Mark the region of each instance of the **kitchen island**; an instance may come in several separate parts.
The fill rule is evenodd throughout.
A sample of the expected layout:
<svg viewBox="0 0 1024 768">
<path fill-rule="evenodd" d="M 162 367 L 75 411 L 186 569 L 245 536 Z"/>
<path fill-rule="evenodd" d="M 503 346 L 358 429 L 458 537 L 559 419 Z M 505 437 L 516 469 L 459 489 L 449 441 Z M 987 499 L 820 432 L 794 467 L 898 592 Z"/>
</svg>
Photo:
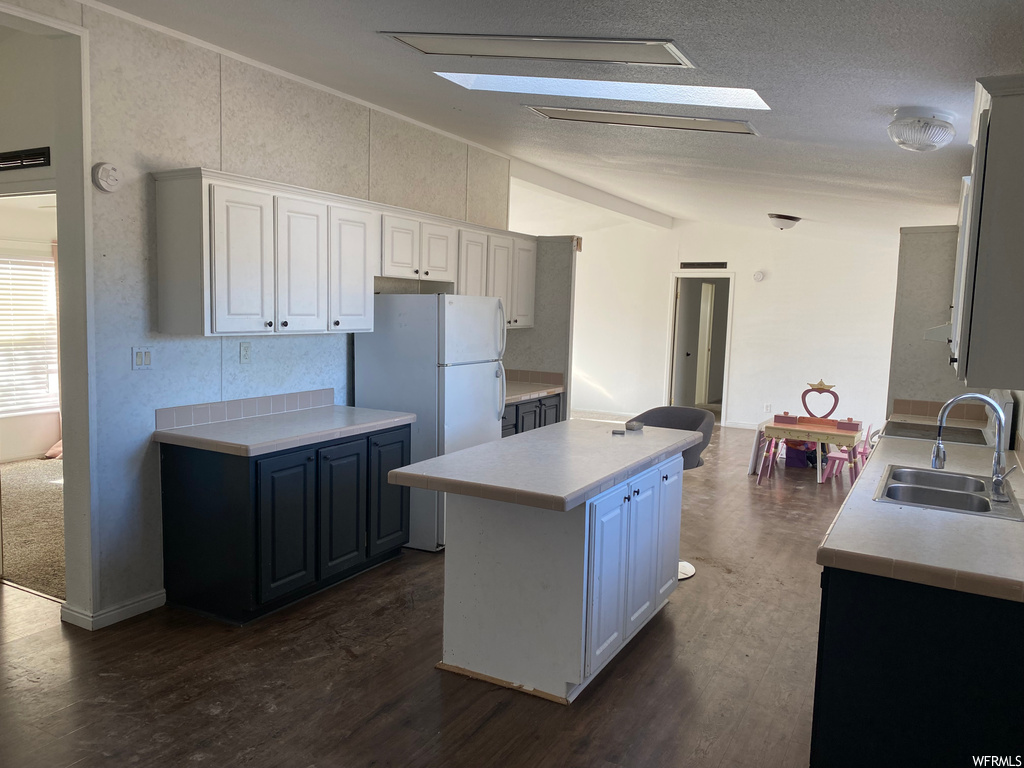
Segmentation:
<svg viewBox="0 0 1024 768">
<path fill-rule="evenodd" d="M 617 423 L 570 420 L 390 471 L 390 483 L 447 492 L 443 654 L 439 667 L 567 704 L 575 698 L 613 656 L 661 609 L 676 586 L 682 492 L 682 451 L 702 440 L 699 432 L 654 428 L 614 436 Z"/>
<path fill-rule="evenodd" d="M 932 440 L 882 437 L 817 551 L 817 563 L 824 566 L 810 761 L 812 768 L 878 765 L 934 766 L 973 765 L 973 755 L 1020 755 L 1024 749 L 1024 657 L 1019 642 L 1024 633 L 1024 522 L 874 500 L 890 465 L 929 469 Z M 993 448 L 947 442 L 946 473 L 991 476 Z M 1006 479 L 1016 499 L 1024 499 L 1024 478 L 1018 470 Z M 1014 453 L 1007 453 L 1008 467 L 1018 463 Z"/>
</svg>

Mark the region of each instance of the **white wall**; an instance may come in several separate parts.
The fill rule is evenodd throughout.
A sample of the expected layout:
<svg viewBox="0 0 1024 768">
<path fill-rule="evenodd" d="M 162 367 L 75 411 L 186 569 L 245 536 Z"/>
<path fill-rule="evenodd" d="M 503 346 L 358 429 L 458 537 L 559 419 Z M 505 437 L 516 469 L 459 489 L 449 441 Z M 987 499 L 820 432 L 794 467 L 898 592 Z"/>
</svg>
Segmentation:
<svg viewBox="0 0 1024 768">
<path fill-rule="evenodd" d="M 0 417 L 0 463 L 40 457 L 60 439 L 60 414 L 56 411 L 15 415 Z"/>
<path fill-rule="evenodd" d="M 764 404 L 769 402 L 775 411 L 802 412 L 800 392 L 820 378 L 835 386 L 842 400 L 836 415 L 880 424 L 885 415 L 899 236 L 898 226 L 872 228 L 865 222 L 862 236 L 846 222 L 833 232 L 826 224 L 781 231 L 770 228 L 744 228 L 719 223 L 681 222 L 670 230 L 626 219 L 579 200 L 539 206 L 536 200 L 557 194 L 513 179 L 510 196 L 510 228 L 528 231 L 572 231 L 583 236 L 583 248 L 578 258 L 573 373 L 574 409 L 631 415 L 666 402 L 673 282 L 681 261 L 726 261 L 736 277 L 724 419 L 729 425 L 751 427 L 765 419 Z M 575 222 L 607 221 L 607 225 L 580 231 Z M 766 274 L 763 282 L 755 283 L 751 277 L 758 269 Z M 557 220 L 544 216 L 544 210 L 557 211 Z"/>
</svg>

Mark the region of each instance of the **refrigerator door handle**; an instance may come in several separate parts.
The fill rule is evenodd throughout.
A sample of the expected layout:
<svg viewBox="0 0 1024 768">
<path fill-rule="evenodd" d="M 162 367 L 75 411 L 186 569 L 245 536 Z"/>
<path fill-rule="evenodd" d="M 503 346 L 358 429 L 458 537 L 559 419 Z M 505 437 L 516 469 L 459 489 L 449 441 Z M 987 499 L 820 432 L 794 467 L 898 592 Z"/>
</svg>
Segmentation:
<svg viewBox="0 0 1024 768">
<path fill-rule="evenodd" d="M 500 319 L 501 335 L 501 342 L 500 351 L 498 357 L 503 358 L 506 349 L 507 339 L 507 325 L 504 305 L 502 299 L 499 298 Z"/>
<path fill-rule="evenodd" d="M 507 394 L 507 389 L 504 366 L 502 362 L 498 361 L 500 380 L 501 378 L 501 392 L 498 404 L 498 417 L 499 421 L 503 418 L 505 406 L 505 401 Z"/>
</svg>

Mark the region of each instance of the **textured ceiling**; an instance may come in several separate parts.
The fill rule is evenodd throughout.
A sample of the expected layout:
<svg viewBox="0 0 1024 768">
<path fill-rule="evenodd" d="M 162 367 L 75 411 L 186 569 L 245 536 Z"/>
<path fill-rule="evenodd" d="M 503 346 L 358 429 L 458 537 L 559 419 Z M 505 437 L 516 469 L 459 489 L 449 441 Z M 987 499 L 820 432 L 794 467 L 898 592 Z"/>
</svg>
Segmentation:
<svg viewBox="0 0 1024 768">
<path fill-rule="evenodd" d="M 377 0 L 368 3 L 328 0 L 106 0 L 110 5 L 685 220 L 719 218 L 753 224 L 770 211 L 794 214 L 826 225 L 856 212 L 908 225 L 954 221 L 960 177 L 969 171 L 970 149 L 966 144 L 976 77 L 1024 72 L 1024 4 L 1019 0 L 847 0 L 694 0 L 658 0 L 563 2 L 547 0 Z M 426 56 L 377 33 L 381 30 L 673 39 L 696 69 Z M 432 74 L 433 70 L 586 78 L 755 88 L 772 112 L 701 108 L 469 92 Z M 523 107 L 527 103 L 751 120 L 761 136 L 727 135 L 588 125 L 544 120 Z M 935 153 L 911 153 L 890 143 L 885 129 L 894 107 L 920 104 L 956 113 L 957 137 L 952 145 Z"/>
</svg>

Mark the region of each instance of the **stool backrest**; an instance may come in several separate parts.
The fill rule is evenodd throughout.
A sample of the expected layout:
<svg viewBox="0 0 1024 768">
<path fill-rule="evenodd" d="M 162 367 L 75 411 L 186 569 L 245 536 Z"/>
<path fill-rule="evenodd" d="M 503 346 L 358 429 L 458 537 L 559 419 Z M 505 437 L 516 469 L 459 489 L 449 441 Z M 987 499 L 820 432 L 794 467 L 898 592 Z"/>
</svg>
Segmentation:
<svg viewBox="0 0 1024 768">
<path fill-rule="evenodd" d="M 661 406 L 649 410 L 634 417 L 646 426 L 698 431 L 702 433 L 702 442 L 683 451 L 684 471 L 703 465 L 701 454 L 710 441 L 716 416 L 711 412 L 700 408 L 679 406 Z"/>
</svg>

